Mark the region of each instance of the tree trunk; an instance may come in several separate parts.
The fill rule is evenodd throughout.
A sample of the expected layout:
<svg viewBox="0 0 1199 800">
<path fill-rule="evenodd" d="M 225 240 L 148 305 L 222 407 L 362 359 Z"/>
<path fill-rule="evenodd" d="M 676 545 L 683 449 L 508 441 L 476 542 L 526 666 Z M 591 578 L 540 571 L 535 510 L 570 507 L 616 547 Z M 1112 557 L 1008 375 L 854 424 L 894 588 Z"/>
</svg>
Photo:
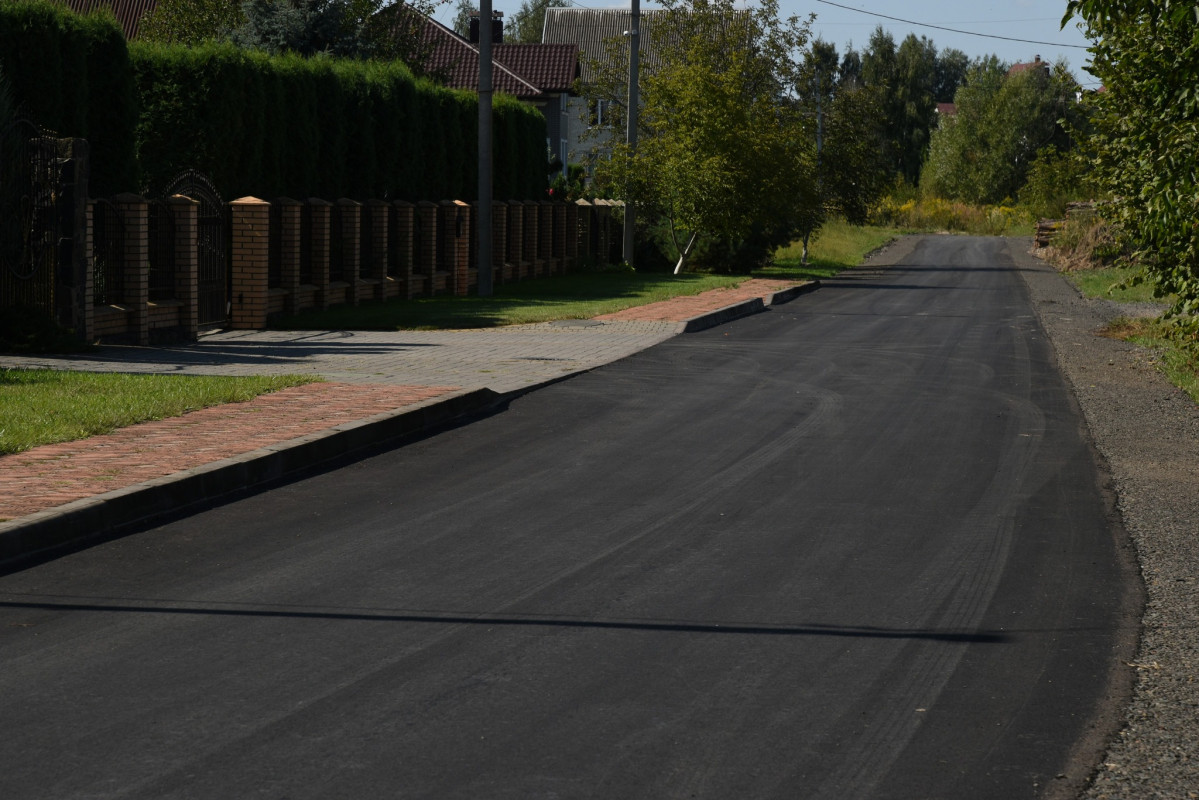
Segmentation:
<svg viewBox="0 0 1199 800">
<path fill-rule="evenodd" d="M 684 268 L 686 260 L 691 253 L 697 240 L 698 236 L 698 232 L 692 232 L 686 245 L 681 252 L 673 274 L 680 274 Z"/>
<path fill-rule="evenodd" d="M 809 248 L 809 243 L 810 233 L 804 232 L 802 239 L 802 256 L 801 265 L 806 268 L 808 266 Z"/>
</svg>

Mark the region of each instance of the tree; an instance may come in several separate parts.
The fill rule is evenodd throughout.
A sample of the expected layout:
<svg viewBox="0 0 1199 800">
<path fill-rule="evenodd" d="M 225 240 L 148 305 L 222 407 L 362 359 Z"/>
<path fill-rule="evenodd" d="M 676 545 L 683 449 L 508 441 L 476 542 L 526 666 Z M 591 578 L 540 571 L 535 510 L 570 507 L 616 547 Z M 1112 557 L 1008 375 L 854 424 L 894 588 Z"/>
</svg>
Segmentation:
<svg viewBox="0 0 1199 800">
<path fill-rule="evenodd" d="M 470 0 L 459 0 L 455 6 L 456 11 L 452 27 L 455 32 L 464 38 L 470 39 L 470 24 L 472 16 L 476 15 L 480 12 L 478 6 Z"/>
<path fill-rule="evenodd" d="M 733 0 L 684 0 L 670 3 L 652 27 L 657 64 L 648 65 L 641 80 L 640 143 L 635 152 L 623 144 L 614 146 L 611 161 L 601 165 L 600 178 L 610 180 L 620 195 L 665 216 L 680 255 L 674 272 L 683 271 L 700 237 L 732 242 L 793 232 L 805 199 L 813 195 L 813 124 L 787 94 L 798 78 L 798 50 L 808 39 L 808 24 L 793 18 L 779 21 L 777 0 L 766 0 L 750 9 L 736 9 Z"/>
<path fill-rule="evenodd" d="M 431 44 L 423 37 L 424 21 L 442 0 L 239 0 L 161 0 L 142 22 L 142 39 L 193 46 L 204 41 L 229 39 L 243 47 L 275 53 L 286 51 L 310 55 L 322 53 L 354 58 L 373 58 L 404 61 L 416 74 L 423 74 Z"/>
<path fill-rule="evenodd" d="M 541 43 L 543 36 L 546 9 L 565 7 L 569 5 L 568 0 L 522 0 L 520 8 L 512 16 L 510 21 L 505 30 L 505 40 L 510 43 Z"/>
<path fill-rule="evenodd" d="M 147 41 L 194 46 L 208 40 L 223 38 L 228 32 L 245 23 L 241 0 L 161 0 L 142 18 L 139 28 L 139 37 Z"/>
<path fill-rule="evenodd" d="M 810 239 L 830 215 L 839 214 L 853 224 L 865 223 L 870 205 L 882 194 L 889 181 L 888 164 L 883 160 L 881 143 L 884 122 L 878 90 L 863 86 L 849 73 L 839 70 L 835 47 L 816 39 L 804 56 L 797 93 L 803 114 L 817 123 L 816 181 L 812 183 L 798 220 L 798 234 L 803 246 L 803 263 L 807 262 Z"/>
<path fill-rule="evenodd" d="M 1076 16 L 1083 21 L 1092 40 L 1090 72 L 1102 81 L 1106 91 L 1088 95 L 1094 133 L 1088 144 L 1095 178 L 1115 198 L 1103 213 L 1116 224 L 1162 293 L 1178 295 L 1173 311 L 1190 315 L 1190 325 L 1199 326 L 1193 315 L 1199 312 L 1199 185 L 1194 166 L 1199 160 L 1199 29 L 1193 4 L 1152 2 L 1148 0 L 1070 0 L 1063 25 Z"/>
<path fill-rule="evenodd" d="M 936 60 L 934 84 L 934 98 L 936 102 L 945 103 L 953 102 L 957 90 L 964 82 L 971 66 L 971 62 L 968 56 L 960 50 L 949 48 L 937 54 Z"/>
<path fill-rule="evenodd" d="M 921 188 L 927 193 L 974 203 L 995 203 L 1016 197 L 1025 183 L 1030 168 L 1040 152 L 1049 147 L 1062 151 L 1070 148 L 1070 134 L 1058 120 L 1067 119 L 1081 125 L 1081 115 L 1075 103 L 1077 83 L 1064 64 L 1057 64 L 1051 70 L 1031 69 L 1011 74 L 998 63 L 988 63 L 972 70 L 965 85 L 956 94 L 957 115 L 943 119 L 941 127 L 934 132 L 930 152 L 921 177 Z"/>
</svg>

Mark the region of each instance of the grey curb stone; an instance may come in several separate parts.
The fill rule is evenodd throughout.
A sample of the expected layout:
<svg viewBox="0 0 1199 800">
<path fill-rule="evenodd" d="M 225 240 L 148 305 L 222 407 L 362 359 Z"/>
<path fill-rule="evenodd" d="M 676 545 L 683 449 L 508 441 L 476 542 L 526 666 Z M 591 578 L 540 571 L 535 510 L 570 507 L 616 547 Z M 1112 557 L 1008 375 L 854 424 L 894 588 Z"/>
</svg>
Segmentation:
<svg viewBox="0 0 1199 800">
<path fill-rule="evenodd" d="M 247 453 L 80 500 L 0 524 L 0 564 L 36 556 L 106 538 L 159 519 L 197 511 L 242 492 L 269 485 L 371 450 L 499 405 L 505 397 L 487 388 L 451 394 L 251 451 Z"/>
<path fill-rule="evenodd" d="M 194 513 L 246 492 L 262 489 L 299 475 L 359 456 L 409 437 L 497 407 L 514 398 L 584 372 L 588 367 L 501 394 L 489 389 L 465 390 L 257 449 L 253 451 L 0 523 L 0 565 L 8 565 L 119 536 L 122 532 L 172 517 Z M 678 334 L 701 331 L 766 309 L 818 288 L 819 281 L 774 293 L 767 301 L 755 298 L 693 317 L 678 325 Z"/>
</svg>

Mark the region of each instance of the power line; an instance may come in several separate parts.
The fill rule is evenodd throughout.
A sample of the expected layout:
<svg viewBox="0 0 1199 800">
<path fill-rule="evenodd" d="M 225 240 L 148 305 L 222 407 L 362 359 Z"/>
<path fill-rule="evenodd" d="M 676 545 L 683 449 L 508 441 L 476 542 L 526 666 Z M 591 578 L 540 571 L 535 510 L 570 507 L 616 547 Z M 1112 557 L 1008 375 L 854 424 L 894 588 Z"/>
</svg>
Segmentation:
<svg viewBox="0 0 1199 800">
<path fill-rule="evenodd" d="M 923 27 L 961 34 L 994 39 L 1055 47 L 1081 49 L 1085 50 L 1090 48 L 1081 45 L 1063 44 L 980 33 L 913 21 L 856 8 L 827 0 L 815 0 L 817 2 L 847 10 L 919 27 Z"/>
</svg>

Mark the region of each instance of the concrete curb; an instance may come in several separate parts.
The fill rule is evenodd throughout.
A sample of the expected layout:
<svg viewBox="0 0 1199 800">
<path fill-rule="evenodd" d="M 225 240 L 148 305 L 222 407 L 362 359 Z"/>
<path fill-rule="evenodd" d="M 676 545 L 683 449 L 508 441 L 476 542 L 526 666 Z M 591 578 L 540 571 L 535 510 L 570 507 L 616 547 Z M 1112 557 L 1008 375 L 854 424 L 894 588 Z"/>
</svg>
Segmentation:
<svg viewBox="0 0 1199 800">
<path fill-rule="evenodd" d="M 0 523 L 0 565 L 44 555 L 115 536 L 126 530 L 172 516 L 191 514 L 243 492 L 270 485 L 378 448 L 496 406 L 505 398 L 488 388 L 442 396 L 190 469 Z"/>
<path fill-rule="evenodd" d="M 26 560 L 44 557 L 106 539 L 161 520 L 197 512 L 233 498 L 359 456 L 476 413 L 483 412 L 515 398 L 590 370 L 582 370 L 501 394 L 489 389 L 463 391 L 435 398 L 186 470 L 0 523 L 0 565 L 7 567 Z M 678 333 L 694 333 L 760 312 L 819 288 L 818 280 L 774 293 L 767 298 L 754 298 L 695 316 L 679 324 Z"/>
<path fill-rule="evenodd" d="M 773 293 L 766 302 L 766 306 L 773 306 L 782 304 L 790 301 L 800 296 L 816 290 L 820 288 L 821 284 L 819 280 L 815 280 Z"/>
<path fill-rule="evenodd" d="M 678 329 L 679 333 L 693 333 L 717 326 L 736 319 L 765 311 L 766 306 L 761 297 L 748 300 L 690 318 L 680 323 Z"/>
</svg>

